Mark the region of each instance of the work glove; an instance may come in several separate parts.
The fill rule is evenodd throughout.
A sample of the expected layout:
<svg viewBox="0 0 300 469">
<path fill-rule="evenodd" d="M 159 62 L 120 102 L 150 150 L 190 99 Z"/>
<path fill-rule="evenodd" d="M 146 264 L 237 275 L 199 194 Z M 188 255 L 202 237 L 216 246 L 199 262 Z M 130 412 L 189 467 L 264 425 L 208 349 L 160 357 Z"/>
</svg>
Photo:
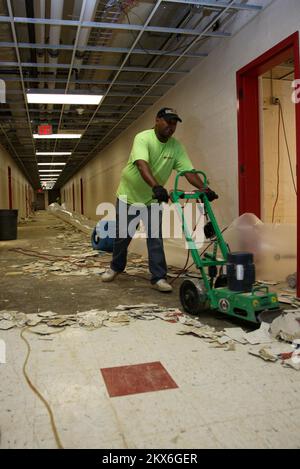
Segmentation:
<svg viewBox="0 0 300 469">
<path fill-rule="evenodd" d="M 169 195 L 167 191 L 163 186 L 157 185 L 152 188 L 153 193 L 153 197 L 155 200 L 156 198 L 159 203 L 163 202 L 165 202 L 167 203 L 169 199 Z"/>
<path fill-rule="evenodd" d="M 212 190 L 208 187 L 206 187 L 204 191 L 204 192 L 206 195 L 209 202 L 211 202 L 217 199 L 218 199 L 218 195 Z M 203 199 L 202 197 L 199 198 Z"/>
</svg>

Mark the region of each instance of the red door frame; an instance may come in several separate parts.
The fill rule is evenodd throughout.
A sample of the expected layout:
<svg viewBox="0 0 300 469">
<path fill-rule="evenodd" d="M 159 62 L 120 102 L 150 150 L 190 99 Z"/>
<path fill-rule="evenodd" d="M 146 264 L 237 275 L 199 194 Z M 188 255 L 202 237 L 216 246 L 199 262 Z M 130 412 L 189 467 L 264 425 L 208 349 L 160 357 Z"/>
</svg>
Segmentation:
<svg viewBox="0 0 300 469">
<path fill-rule="evenodd" d="M 81 205 L 81 213 L 83 216 L 84 212 L 83 199 L 83 181 L 81 177 L 80 180 L 80 189 Z"/>
<path fill-rule="evenodd" d="M 295 80 L 300 79 L 299 32 L 296 32 L 278 44 L 244 67 L 237 72 L 238 125 L 238 152 L 239 174 L 239 209 L 240 215 L 246 212 L 254 213 L 257 217 L 261 217 L 260 164 L 260 133 L 259 110 L 259 86 L 258 77 L 293 56 L 295 63 Z M 297 171 L 297 187 L 300 187 L 300 103 L 295 105 L 296 123 L 296 149 Z M 297 243 L 298 247 L 297 252 L 297 272 L 300 274 L 300 192 L 298 190 L 297 203 Z M 297 295 L 300 296 L 300 275 L 298 276 L 298 282 Z M 291 96 L 293 91 L 291 87 Z"/>
<path fill-rule="evenodd" d="M 8 165 L 8 191 L 9 207 L 10 211 L 12 208 L 12 180 L 11 173 L 11 169 Z"/>
</svg>

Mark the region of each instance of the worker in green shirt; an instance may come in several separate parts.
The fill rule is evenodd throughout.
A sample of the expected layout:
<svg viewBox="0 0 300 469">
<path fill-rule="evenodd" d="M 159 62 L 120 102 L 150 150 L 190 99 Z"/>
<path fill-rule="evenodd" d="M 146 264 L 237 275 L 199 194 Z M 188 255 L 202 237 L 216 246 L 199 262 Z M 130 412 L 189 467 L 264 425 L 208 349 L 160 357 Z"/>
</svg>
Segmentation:
<svg viewBox="0 0 300 469">
<path fill-rule="evenodd" d="M 182 121 L 175 110 L 171 108 L 163 108 L 157 113 L 155 128 L 138 133 L 135 138 L 128 162 L 122 173 L 120 182 L 117 192 L 116 217 L 116 237 L 114 241 L 113 257 L 110 268 L 102 275 L 102 281 L 107 282 L 114 280 L 118 274 L 125 270 L 127 259 L 127 249 L 141 218 L 142 219 L 147 233 L 147 244 L 152 286 L 162 292 L 172 292 L 172 286 L 166 281 L 167 273 L 167 266 L 164 252 L 162 234 L 162 202 L 168 203 L 169 195 L 164 187 L 173 169 L 178 172 L 193 170 L 193 166 L 183 146 L 172 136 L 176 129 L 177 123 Z M 196 188 L 203 190 L 203 183 L 198 174 L 188 173 L 184 176 Z M 205 189 L 210 200 L 214 200 L 217 196 L 210 188 Z"/>
</svg>

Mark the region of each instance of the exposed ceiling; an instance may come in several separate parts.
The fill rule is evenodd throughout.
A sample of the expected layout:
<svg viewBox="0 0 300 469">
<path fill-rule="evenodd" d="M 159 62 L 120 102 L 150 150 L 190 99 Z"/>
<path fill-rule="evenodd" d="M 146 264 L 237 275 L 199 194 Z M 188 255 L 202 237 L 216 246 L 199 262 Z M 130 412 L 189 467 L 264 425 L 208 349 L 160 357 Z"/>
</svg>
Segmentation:
<svg viewBox="0 0 300 469">
<path fill-rule="evenodd" d="M 59 161 L 67 162 L 54 187 L 59 188 L 97 153 L 112 141 L 181 79 L 222 41 L 226 41 L 263 9 L 272 0 L 155 0 L 24 0 L 0 0 L 0 77 L 6 84 L 6 102 L 0 105 L 0 143 L 5 146 L 34 187 L 39 189 L 40 183 L 37 162 L 56 162 L 58 157 L 44 156 L 36 156 L 36 152 L 72 152 L 71 156 L 60 156 Z M 104 98 L 98 106 L 33 104 L 27 104 L 26 94 L 27 90 L 59 90 L 65 93 L 80 92 L 84 93 L 103 94 Z M 38 124 L 52 124 L 54 133 L 79 131 L 83 136 L 78 140 L 35 140 L 32 133 L 37 133 Z"/>
<path fill-rule="evenodd" d="M 291 59 L 275 67 L 271 70 L 267 72 L 263 75 L 263 79 L 281 80 L 286 81 L 290 81 L 290 82 L 294 81 L 295 77 L 295 69 L 294 60 L 292 57 Z"/>
</svg>

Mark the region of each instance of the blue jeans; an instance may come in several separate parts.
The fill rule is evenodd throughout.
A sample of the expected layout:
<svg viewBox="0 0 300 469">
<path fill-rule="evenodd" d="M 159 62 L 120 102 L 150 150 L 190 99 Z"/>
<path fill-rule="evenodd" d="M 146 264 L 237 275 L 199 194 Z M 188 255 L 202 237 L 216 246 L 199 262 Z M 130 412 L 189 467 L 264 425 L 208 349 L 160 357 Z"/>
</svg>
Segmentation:
<svg viewBox="0 0 300 469">
<path fill-rule="evenodd" d="M 141 219 L 146 229 L 149 268 L 151 275 L 151 283 L 153 284 L 161 279 L 165 279 L 167 275 L 167 266 L 164 253 L 162 233 L 162 207 L 158 204 L 152 204 L 148 206 L 139 207 L 135 205 L 129 205 L 117 198 L 116 209 L 116 235 L 113 248 L 113 256 L 111 264 L 111 268 L 117 272 L 124 272 L 127 261 L 127 255 L 128 247 Z"/>
</svg>

